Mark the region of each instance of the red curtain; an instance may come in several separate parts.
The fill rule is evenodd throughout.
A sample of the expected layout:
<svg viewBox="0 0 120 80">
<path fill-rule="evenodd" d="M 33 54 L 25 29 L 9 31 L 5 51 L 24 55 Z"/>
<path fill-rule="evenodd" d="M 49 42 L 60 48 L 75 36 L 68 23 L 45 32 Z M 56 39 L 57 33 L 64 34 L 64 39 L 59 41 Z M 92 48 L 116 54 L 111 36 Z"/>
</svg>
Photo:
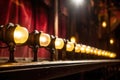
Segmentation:
<svg viewBox="0 0 120 80">
<path fill-rule="evenodd" d="M 22 26 L 26 27 L 29 31 L 30 33 L 35 30 L 42 31 L 47 33 L 51 35 L 54 35 L 54 0 L 0 0 L 0 25 L 4 25 L 10 22 L 14 23 L 15 24 L 20 24 Z M 67 15 L 66 17 L 64 13 L 66 13 L 66 8 L 62 5 L 63 6 L 61 10 L 60 9 L 59 18 L 59 37 L 66 38 L 66 34 L 67 20 Z M 15 57 L 32 58 L 33 53 L 31 48 L 30 48 L 26 45 L 27 46 L 22 46 L 18 47 L 17 45 L 15 52 Z M 39 58 L 45 59 L 49 59 L 50 57 L 50 52 L 44 48 L 39 48 L 38 53 Z M 9 53 L 8 49 L 0 49 L 0 57 L 8 57 Z M 1 42 L 0 41 L 0 46 L 5 46 L 7 45 Z"/>
<path fill-rule="evenodd" d="M 48 15 L 46 7 L 45 3 L 41 2 L 41 0 L 34 0 L 36 1 L 32 0 L 0 0 L 0 6 L 1 4 L 0 8 L 1 12 L 0 10 L 0 25 L 2 25 L 3 23 L 3 25 L 8 23 L 11 22 L 15 24 L 20 24 L 22 26 L 26 27 L 29 31 L 30 32 L 34 31 L 36 28 L 38 31 L 49 32 L 49 31 L 48 29 L 47 31 L 48 23 Z M 32 49 L 27 46 L 19 46 L 21 47 L 16 47 L 15 53 L 15 57 L 25 57 L 23 58 L 27 57 L 31 58 L 33 54 Z M 39 49 L 38 51 L 38 55 L 40 58 L 49 59 L 50 55 L 50 53 L 46 50 L 43 48 L 44 49 Z M 8 49 L 0 49 L 0 57 L 8 57 L 9 53 Z M 0 44 L 1 46 L 5 46 L 5 44 L 1 43 Z M 42 7 L 40 4 L 45 5 L 45 6 Z M 51 31 L 52 31 L 54 30 L 49 30 Z M 52 27 L 51 29 L 53 29 Z M 37 3 L 39 4 L 36 4 Z"/>
</svg>

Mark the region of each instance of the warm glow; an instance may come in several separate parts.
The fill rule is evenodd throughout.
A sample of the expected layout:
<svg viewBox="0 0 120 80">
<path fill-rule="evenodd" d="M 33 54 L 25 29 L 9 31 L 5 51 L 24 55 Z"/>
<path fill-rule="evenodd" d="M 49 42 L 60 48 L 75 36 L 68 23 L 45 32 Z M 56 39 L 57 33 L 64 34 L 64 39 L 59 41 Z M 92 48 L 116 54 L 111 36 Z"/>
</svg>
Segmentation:
<svg viewBox="0 0 120 80">
<path fill-rule="evenodd" d="M 14 34 L 14 42 L 17 44 L 22 44 L 26 42 L 28 38 L 29 34 L 27 29 L 24 27 L 22 27 L 18 25 L 17 26 L 15 29 Z"/>
<path fill-rule="evenodd" d="M 55 48 L 58 49 L 62 49 L 64 47 L 64 43 L 63 39 L 59 38 L 56 38 L 55 41 Z"/>
<path fill-rule="evenodd" d="M 98 50 L 98 54 L 97 52 L 98 56 L 100 56 L 102 55 L 102 50 Z"/>
<path fill-rule="evenodd" d="M 114 44 L 114 39 L 111 38 L 110 40 L 110 44 Z"/>
<path fill-rule="evenodd" d="M 106 21 L 103 21 L 102 23 L 102 27 L 105 28 L 106 28 L 107 24 Z"/>
<path fill-rule="evenodd" d="M 91 49 L 91 47 L 89 46 L 86 47 L 86 52 L 87 54 L 90 53 Z"/>
<path fill-rule="evenodd" d="M 45 33 L 41 32 L 39 39 L 39 42 L 40 46 L 46 47 L 50 44 L 51 40 L 50 35 Z"/>
<path fill-rule="evenodd" d="M 108 56 L 111 58 L 115 58 L 116 56 L 116 54 L 114 53 L 112 53 Z"/>
<path fill-rule="evenodd" d="M 66 51 L 73 51 L 74 47 L 74 43 L 72 42 L 67 42 L 66 47 Z"/>
<path fill-rule="evenodd" d="M 94 50 L 94 54 L 97 55 L 98 53 L 98 49 L 96 47 Z"/>
<path fill-rule="evenodd" d="M 94 52 L 94 47 L 91 47 L 90 53 L 93 54 Z"/>
<path fill-rule="evenodd" d="M 72 0 L 73 3 L 77 6 L 82 5 L 84 2 L 84 0 Z"/>
<path fill-rule="evenodd" d="M 85 53 L 86 49 L 86 46 L 85 45 L 81 45 L 81 49 L 80 47 L 81 53 Z"/>
<path fill-rule="evenodd" d="M 105 51 L 103 50 L 101 54 L 103 56 L 105 56 Z"/>
<path fill-rule="evenodd" d="M 111 52 L 106 51 L 104 56 L 109 57 L 110 53 Z"/>
<path fill-rule="evenodd" d="M 80 52 L 80 48 L 81 48 L 80 44 L 76 44 L 75 48 L 75 52 L 78 53 Z"/>
<path fill-rule="evenodd" d="M 70 41 L 74 43 L 76 43 L 76 38 L 75 37 L 71 37 Z"/>
</svg>

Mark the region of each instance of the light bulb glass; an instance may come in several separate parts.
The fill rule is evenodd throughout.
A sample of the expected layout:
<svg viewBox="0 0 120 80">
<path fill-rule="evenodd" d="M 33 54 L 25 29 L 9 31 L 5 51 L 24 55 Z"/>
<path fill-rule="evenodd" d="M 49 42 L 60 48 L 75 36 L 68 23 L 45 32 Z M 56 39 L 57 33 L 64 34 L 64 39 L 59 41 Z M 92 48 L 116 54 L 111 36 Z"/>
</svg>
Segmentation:
<svg viewBox="0 0 120 80">
<path fill-rule="evenodd" d="M 73 37 L 71 37 L 70 41 L 74 43 L 76 43 L 76 39 L 73 35 Z"/>
<path fill-rule="evenodd" d="M 91 50 L 91 48 L 92 47 L 88 46 L 86 48 L 86 53 L 89 54 Z"/>
<path fill-rule="evenodd" d="M 110 53 L 109 57 L 111 58 L 115 58 L 116 56 L 116 54 L 114 53 Z"/>
<path fill-rule="evenodd" d="M 103 56 L 105 56 L 105 52 L 107 51 L 103 50 L 101 54 Z"/>
<path fill-rule="evenodd" d="M 103 21 L 102 23 L 102 27 L 105 28 L 106 28 L 107 24 L 106 21 Z"/>
<path fill-rule="evenodd" d="M 80 44 L 76 44 L 75 48 L 75 52 L 78 53 L 80 52 L 80 48 L 81 48 Z"/>
<path fill-rule="evenodd" d="M 94 47 L 91 47 L 90 53 L 93 54 L 94 54 Z"/>
<path fill-rule="evenodd" d="M 98 53 L 98 49 L 96 47 L 94 50 L 94 55 L 97 55 Z"/>
<path fill-rule="evenodd" d="M 106 51 L 104 56 L 109 57 L 110 53 L 111 52 Z"/>
<path fill-rule="evenodd" d="M 27 29 L 24 27 L 22 27 L 18 25 L 17 26 L 14 31 L 14 37 L 13 35 L 14 41 L 16 44 L 22 44 L 26 42 L 28 38 L 29 34 Z"/>
<path fill-rule="evenodd" d="M 112 38 L 111 37 L 110 42 L 111 45 L 114 44 L 114 39 Z"/>
<path fill-rule="evenodd" d="M 66 47 L 66 51 L 73 51 L 74 47 L 74 43 L 72 42 L 67 42 Z"/>
<path fill-rule="evenodd" d="M 40 46 L 46 47 L 49 46 L 49 45 L 51 41 L 50 35 L 42 32 L 41 33 L 39 38 L 39 42 Z"/>
<path fill-rule="evenodd" d="M 102 50 L 98 50 L 98 54 L 97 52 L 98 56 L 100 56 L 102 55 Z"/>
<path fill-rule="evenodd" d="M 85 53 L 86 49 L 86 45 L 81 45 L 81 49 L 80 47 L 81 53 Z"/>
<path fill-rule="evenodd" d="M 59 38 L 56 38 L 55 41 L 55 48 L 58 49 L 62 49 L 64 47 L 64 43 L 63 39 Z"/>
</svg>

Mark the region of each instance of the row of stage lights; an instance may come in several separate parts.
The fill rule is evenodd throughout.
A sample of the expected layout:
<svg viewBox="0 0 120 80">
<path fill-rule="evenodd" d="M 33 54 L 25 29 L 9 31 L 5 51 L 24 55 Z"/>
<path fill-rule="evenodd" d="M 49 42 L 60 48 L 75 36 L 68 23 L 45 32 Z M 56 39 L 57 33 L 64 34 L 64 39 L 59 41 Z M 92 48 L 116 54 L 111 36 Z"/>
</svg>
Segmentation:
<svg viewBox="0 0 120 80">
<path fill-rule="evenodd" d="M 100 56 L 111 58 L 115 58 L 116 56 L 116 54 L 112 52 L 107 51 L 95 48 L 96 47 L 93 47 L 81 44 L 74 43 L 68 40 L 56 37 L 57 36 L 50 35 L 43 32 L 39 32 L 36 30 L 30 34 L 26 28 L 21 26 L 17 24 L 9 23 L 10 24 L 0 26 L 0 40 L 8 45 L 9 51 L 10 51 L 9 60 L 8 62 L 15 62 L 14 57 L 15 44 L 16 45 L 28 45 L 32 48 L 34 53 L 34 57 L 33 61 L 37 61 L 37 52 L 38 48 L 44 47 L 45 48 L 50 49 L 63 50 L 68 52 L 81 53 L 90 54 Z"/>
</svg>

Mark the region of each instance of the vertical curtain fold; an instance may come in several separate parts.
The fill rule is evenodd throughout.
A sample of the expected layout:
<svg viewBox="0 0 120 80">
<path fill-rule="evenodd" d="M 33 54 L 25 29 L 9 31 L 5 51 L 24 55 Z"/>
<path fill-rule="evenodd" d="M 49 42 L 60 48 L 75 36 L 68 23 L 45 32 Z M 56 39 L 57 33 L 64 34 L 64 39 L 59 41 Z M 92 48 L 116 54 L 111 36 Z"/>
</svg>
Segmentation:
<svg viewBox="0 0 120 80">
<path fill-rule="evenodd" d="M 55 31 L 54 30 L 54 0 L 0 0 L 0 18 L 0 25 L 4 25 L 10 22 L 14 23 L 15 24 L 20 24 L 22 26 L 27 28 L 30 33 L 36 29 L 36 30 L 45 32 L 51 35 L 53 35 Z M 32 58 L 33 54 L 32 50 L 26 45 L 24 46 L 17 46 L 15 52 L 15 57 Z M 64 7 L 59 14 L 60 19 L 59 26 L 59 37 L 66 38 L 66 34 L 67 18 L 62 14 L 60 14 L 65 12 Z M 44 48 L 39 48 L 38 53 L 38 57 L 44 59 L 49 59 L 50 57 L 50 52 Z M 8 49 L 0 49 L 0 57 L 8 57 L 9 53 Z M 5 46 L 7 45 L 1 42 L 0 41 L 0 46 Z M 53 4 L 50 4 L 51 3 Z"/>
<path fill-rule="evenodd" d="M 15 24 L 20 24 L 22 26 L 26 27 L 29 31 L 30 32 L 34 31 L 36 29 L 39 31 L 47 32 L 48 21 L 48 17 L 45 9 L 44 6 L 38 5 L 42 3 L 39 2 L 39 0 L 35 0 L 39 3 L 35 4 L 32 3 L 32 0 L 1 0 L 0 3 L 1 7 L 0 5 L 1 12 L 0 10 L 0 18 L 1 20 L 0 25 L 2 25 L 3 23 L 3 25 L 8 23 L 11 22 Z M 15 53 L 15 57 L 32 57 L 33 52 L 32 51 L 28 46 L 19 46 L 21 47 L 16 47 Z M 39 49 L 38 52 L 38 56 L 41 58 L 47 58 L 45 59 L 49 58 L 49 52 L 47 50 L 43 49 Z M 9 53 L 8 49 L 0 49 L 0 57 L 8 57 Z M 6 45 L 4 43 L 0 43 L 1 47 L 2 46 Z M 36 12 L 33 16 L 33 9 L 36 11 Z M 33 8 L 33 5 L 36 7 Z"/>
</svg>

